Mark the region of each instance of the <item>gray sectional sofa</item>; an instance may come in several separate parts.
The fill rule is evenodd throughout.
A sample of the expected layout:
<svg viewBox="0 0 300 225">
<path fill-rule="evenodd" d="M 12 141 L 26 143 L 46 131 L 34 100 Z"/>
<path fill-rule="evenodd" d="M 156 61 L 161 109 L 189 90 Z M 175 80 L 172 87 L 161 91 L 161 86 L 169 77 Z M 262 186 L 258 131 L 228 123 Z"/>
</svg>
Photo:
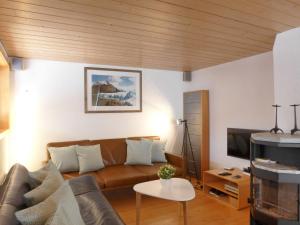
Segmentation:
<svg viewBox="0 0 300 225">
<path fill-rule="evenodd" d="M 82 176 L 68 180 L 74 194 L 80 209 L 81 216 L 86 225 L 124 225 L 124 223 L 108 202 L 100 190 L 94 177 L 90 176 Z M 23 165 L 15 164 L 10 170 L 0 188 L 0 225 L 19 225 L 19 223 L 15 216 L 15 212 L 26 207 L 23 195 L 30 190 L 30 178 L 27 170 Z"/>
</svg>

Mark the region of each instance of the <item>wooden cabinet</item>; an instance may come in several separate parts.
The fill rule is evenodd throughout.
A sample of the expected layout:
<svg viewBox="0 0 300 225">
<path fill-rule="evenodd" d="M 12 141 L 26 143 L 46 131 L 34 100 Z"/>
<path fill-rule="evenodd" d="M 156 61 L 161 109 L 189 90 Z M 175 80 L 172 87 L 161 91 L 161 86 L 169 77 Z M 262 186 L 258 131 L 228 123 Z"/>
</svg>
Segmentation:
<svg viewBox="0 0 300 225">
<path fill-rule="evenodd" d="M 222 169 L 218 169 L 214 170 L 204 171 L 203 182 L 203 191 L 217 200 L 230 206 L 236 209 L 240 209 L 245 208 L 249 206 L 248 201 L 250 194 L 250 176 L 243 174 L 241 170 L 235 169 L 232 171 L 225 171 Z M 224 176 L 218 175 L 223 172 L 228 172 L 233 175 L 228 176 Z M 211 193 L 212 190 L 216 190 L 220 193 L 218 196 Z"/>
<path fill-rule="evenodd" d="M 9 97 L 10 90 L 9 79 L 9 74 L 10 74 L 8 61 L 7 56 L 0 42 L 0 138 L 2 133 L 9 129 Z"/>
<path fill-rule="evenodd" d="M 203 177 L 203 171 L 209 170 L 209 94 L 208 90 L 199 90 L 201 91 L 185 92 L 183 98 L 184 102 L 184 118 L 187 122 L 188 127 L 190 136 L 193 153 L 194 155 L 201 182 Z M 191 161 L 188 161 L 187 165 L 187 172 L 194 175 L 195 171 Z M 190 149 L 187 151 L 188 155 L 188 159 L 191 159 L 191 153 Z"/>
</svg>

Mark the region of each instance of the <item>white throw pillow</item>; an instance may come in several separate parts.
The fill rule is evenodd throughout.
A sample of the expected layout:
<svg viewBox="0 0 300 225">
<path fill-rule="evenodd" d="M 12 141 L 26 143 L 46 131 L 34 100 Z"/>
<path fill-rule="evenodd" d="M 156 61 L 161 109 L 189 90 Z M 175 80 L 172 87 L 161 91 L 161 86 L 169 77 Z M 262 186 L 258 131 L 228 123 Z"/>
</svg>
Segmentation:
<svg viewBox="0 0 300 225">
<path fill-rule="evenodd" d="M 24 195 L 25 201 L 27 205 L 27 206 L 31 206 L 41 202 L 44 200 L 57 190 L 61 185 L 64 181 L 63 177 L 57 169 L 56 169 L 49 171 L 47 175 L 39 186 L 28 192 Z"/>
<path fill-rule="evenodd" d="M 97 145 L 83 146 L 76 146 L 76 151 L 79 163 L 79 174 L 81 174 L 92 171 L 96 171 L 101 169 L 104 168 L 104 164 L 102 158 L 100 145 L 98 143 Z"/>
<path fill-rule="evenodd" d="M 127 146 L 127 156 L 126 160 L 125 165 L 152 165 L 151 156 L 151 149 L 152 143 L 150 142 L 141 141 L 133 140 L 127 140 L 129 139 L 126 140 Z"/>
<path fill-rule="evenodd" d="M 142 141 L 148 142 L 152 143 L 151 150 L 151 158 L 153 164 L 153 162 L 160 163 L 166 163 L 167 161 L 165 155 L 165 147 L 166 143 L 165 141 L 155 140 L 146 139 L 142 139 Z"/>
<path fill-rule="evenodd" d="M 49 147 L 48 150 L 50 154 L 52 161 L 57 168 L 60 172 L 69 172 L 78 171 L 79 169 L 79 165 L 76 153 L 76 146 L 74 145 L 70 146 L 64 147 Z"/>
<path fill-rule="evenodd" d="M 84 225 L 80 212 L 79 207 L 68 181 L 65 181 L 63 185 L 60 186 L 60 188 L 45 200 L 42 202 L 34 206 L 16 212 L 15 214 L 17 218 L 21 223 L 23 225 L 44 225 L 49 218 L 55 219 L 54 213 L 63 207 L 64 211 L 64 216 L 67 216 L 69 224 L 80 225 Z"/>
</svg>

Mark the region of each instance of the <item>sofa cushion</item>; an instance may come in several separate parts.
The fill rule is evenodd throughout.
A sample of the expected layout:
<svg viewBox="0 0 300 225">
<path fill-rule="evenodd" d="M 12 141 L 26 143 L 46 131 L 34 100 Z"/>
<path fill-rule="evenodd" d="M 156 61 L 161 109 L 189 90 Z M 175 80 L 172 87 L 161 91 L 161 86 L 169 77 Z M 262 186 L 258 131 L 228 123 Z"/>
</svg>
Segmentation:
<svg viewBox="0 0 300 225">
<path fill-rule="evenodd" d="M 134 166 L 135 169 L 146 175 L 148 180 L 151 180 L 158 179 L 157 172 L 159 170 L 160 166 L 165 165 L 165 163 L 153 163 L 153 166 L 149 166 L 139 165 Z"/>
<path fill-rule="evenodd" d="M 23 166 L 19 164 L 15 164 L 10 170 L 5 179 L 3 183 L 0 187 L 0 205 L 7 204 L 9 204 L 15 206 L 16 208 L 20 208 L 25 206 L 23 195 L 30 190 L 30 178 L 28 174 L 28 170 Z"/>
<path fill-rule="evenodd" d="M 58 142 L 54 142 L 48 143 L 46 148 L 48 149 L 50 147 L 65 147 L 75 145 L 85 145 L 85 144 L 89 145 L 89 140 L 77 140 L 79 141 L 74 141 Z M 51 158 L 50 155 L 49 151 L 47 149 L 47 158 L 49 159 Z"/>
<path fill-rule="evenodd" d="M 41 202 L 47 198 L 59 188 L 64 181 L 63 177 L 62 176 L 58 170 L 57 169 L 55 170 L 51 170 L 40 185 L 34 189 L 28 192 L 24 195 L 27 206 L 31 206 Z"/>
<path fill-rule="evenodd" d="M 52 216 L 48 219 L 44 225 L 68 225 L 70 224 L 70 220 L 69 219 L 67 214 L 66 216 L 65 209 L 64 211 L 63 206 L 59 205 L 56 211 L 53 216 Z"/>
<path fill-rule="evenodd" d="M 147 175 L 148 180 L 160 179 L 159 178 L 157 174 L 157 173 L 160 167 L 166 164 L 167 163 L 154 163 L 153 166 L 148 166 L 138 165 L 134 166 L 135 169 Z M 176 171 L 175 176 L 177 176 L 177 177 L 182 175 L 182 169 L 178 167 L 172 166 L 176 168 Z"/>
<path fill-rule="evenodd" d="M 152 165 L 151 156 L 152 142 L 148 141 L 130 140 L 126 140 L 127 146 L 127 156 L 125 164 L 128 165 Z"/>
<path fill-rule="evenodd" d="M 30 185 L 32 189 L 37 187 L 37 186 L 41 185 L 42 182 L 46 177 L 49 173 L 57 171 L 57 169 L 55 165 L 53 164 L 52 160 L 49 160 L 47 164 L 43 167 L 38 170 L 31 172 L 29 172 L 30 180 Z"/>
<path fill-rule="evenodd" d="M 93 145 L 100 144 L 103 161 L 105 166 L 116 165 L 124 164 L 126 160 L 127 149 L 126 140 L 126 138 L 118 138 L 114 139 L 90 140 L 69 141 L 65 142 L 55 142 L 49 143 L 47 144 L 47 148 L 52 147 L 62 147 L 74 145 L 82 145 L 80 146 L 89 145 Z M 159 140 L 159 136 L 145 136 L 141 137 L 133 137 L 127 138 L 127 139 L 134 140 L 141 140 L 141 138 L 143 138 Z M 50 159 L 50 155 L 48 151 L 47 152 L 48 159 Z"/>
<path fill-rule="evenodd" d="M 96 191 L 96 192 L 100 191 L 99 186 L 96 180 L 96 178 L 95 176 L 87 175 L 82 175 L 82 176 L 72 179 L 68 180 L 73 192 L 75 196 L 84 194 L 91 191 Z"/>
<path fill-rule="evenodd" d="M 76 147 L 76 151 L 79 163 L 79 173 L 81 174 L 93 171 L 96 171 L 103 168 L 104 166 L 102 157 L 101 152 L 100 144 L 98 144 L 96 145 L 81 146 L 77 145 Z"/>
<path fill-rule="evenodd" d="M 67 199 L 64 195 L 64 197 L 62 202 L 61 200 L 54 214 L 47 221 L 44 225 L 71 225 L 69 224 L 76 225 L 85 225 L 85 224 L 81 216 L 79 207 L 77 201 L 74 196 L 71 189 L 70 188 L 69 196 Z"/>
<path fill-rule="evenodd" d="M 98 185 L 100 188 L 104 188 L 105 187 L 104 182 L 104 180 L 96 173 L 98 172 L 87 172 L 89 173 L 85 173 L 85 175 L 89 175 L 95 177 L 96 180 Z M 66 173 L 62 174 L 65 180 L 67 180 L 78 177 L 80 176 L 79 172 L 69 172 L 71 173 Z"/>
<path fill-rule="evenodd" d="M 159 163 L 157 162 L 166 163 L 167 161 L 165 156 L 165 152 L 166 141 L 155 140 L 149 139 L 142 139 L 142 141 L 147 142 L 148 142 L 152 143 L 151 150 L 151 157 L 152 163 Z"/>
<path fill-rule="evenodd" d="M 126 159 L 126 143 L 125 138 L 122 138 L 118 139 L 110 139 L 98 140 L 94 140 L 90 141 L 88 145 L 93 145 L 100 144 L 102 158 L 105 166 L 115 165 L 124 164 L 124 163 Z M 83 144 L 86 145 L 88 144 Z"/>
<path fill-rule="evenodd" d="M 66 215 L 69 215 L 70 224 L 79 225 L 83 225 L 84 223 L 81 216 L 78 205 L 72 190 L 67 180 L 66 182 L 50 196 L 44 201 L 38 204 L 28 208 L 16 212 L 15 214 L 18 220 L 24 225 L 43 225 L 55 212 L 60 205 L 64 210 Z"/>
<path fill-rule="evenodd" d="M 79 144 L 80 145 L 91 145 L 100 144 L 103 161 L 105 166 L 117 165 L 124 164 L 126 160 L 127 153 L 126 138 L 118 138 L 114 139 L 93 140 L 92 140 L 87 143 Z M 144 137 L 133 137 L 127 138 L 127 139 L 134 140 L 141 140 L 141 138 L 154 139 L 159 140 L 159 137 L 155 136 L 146 136 Z"/>
<path fill-rule="evenodd" d="M 141 182 L 147 181 L 147 175 L 144 173 L 135 169 L 134 166 L 126 165 L 118 165 L 114 166 L 110 166 L 104 169 L 97 172 L 97 176 L 104 180 L 105 188 L 109 188 L 125 186 L 132 185 Z"/>
<path fill-rule="evenodd" d="M 106 199 L 102 193 L 98 188 L 94 177 L 88 176 L 82 176 L 75 179 L 70 180 L 69 182 L 73 192 L 74 193 L 79 206 L 81 215 L 86 225 L 98 225 L 102 224 L 113 225 L 124 225 L 124 224 L 118 215 Z"/>
<path fill-rule="evenodd" d="M 16 217 L 15 218 L 15 213 L 17 210 L 18 209 L 14 206 L 9 204 L 4 204 L 0 206 L 0 225 L 18 225 L 20 224 Z"/>
<path fill-rule="evenodd" d="M 27 169 L 23 165 L 15 164 L 10 170 L 6 176 L 3 183 L 0 187 L 0 225 L 18 225 L 20 224 L 17 220 L 15 216 L 15 211 L 16 211 L 25 207 L 25 204 L 23 196 L 30 188 L 29 183 L 30 185 L 30 180 Z"/>
<path fill-rule="evenodd" d="M 48 150 L 50 154 L 52 161 L 57 168 L 60 172 L 67 172 L 78 171 L 79 169 L 79 164 L 76 152 L 76 145 L 70 145 L 72 146 L 60 147 L 48 147 Z"/>
</svg>

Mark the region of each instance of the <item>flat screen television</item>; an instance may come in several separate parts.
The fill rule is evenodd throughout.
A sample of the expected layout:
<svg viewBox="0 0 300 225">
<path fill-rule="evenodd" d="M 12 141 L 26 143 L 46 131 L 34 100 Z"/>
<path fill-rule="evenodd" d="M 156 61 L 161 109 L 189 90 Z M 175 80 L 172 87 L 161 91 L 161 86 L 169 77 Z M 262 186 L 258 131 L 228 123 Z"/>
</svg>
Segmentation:
<svg viewBox="0 0 300 225">
<path fill-rule="evenodd" d="M 264 132 L 266 131 L 260 130 L 241 129 L 233 128 L 227 128 L 227 155 L 244 159 L 250 159 L 250 142 L 251 134 L 254 133 Z"/>
</svg>

